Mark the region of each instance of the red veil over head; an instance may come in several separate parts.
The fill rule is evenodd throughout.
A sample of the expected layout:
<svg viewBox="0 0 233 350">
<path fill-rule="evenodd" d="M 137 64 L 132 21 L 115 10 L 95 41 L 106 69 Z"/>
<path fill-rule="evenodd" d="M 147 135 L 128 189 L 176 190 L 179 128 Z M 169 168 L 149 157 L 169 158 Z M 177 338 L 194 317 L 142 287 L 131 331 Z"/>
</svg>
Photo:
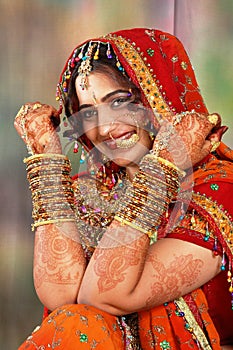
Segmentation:
<svg viewBox="0 0 233 350">
<path fill-rule="evenodd" d="M 172 35 L 159 30 L 142 28 L 134 28 L 111 33 L 102 37 L 93 39 L 89 42 L 93 43 L 98 42 L 110 44 L 126 73 L 137 87 L 139 87 L 144 97 L 144 103 L 158 113 L 162 113 L 166 112 L 177 113 L 190 110 L 194 110 L 201 113 L 207 113 L 206 107 L 201 96 L 192 66 L 188 56 L 182 44 L 179 39 Z M 67 61 L 60 78 L 57 91 L 57 99 L 63 101 L 66 97 L 69 85 L 69 81 L 76 64 L 79 60 L 78 54 L 82 48 L 88 41 L 86 41 L 74 49 Z"/>
</svg>

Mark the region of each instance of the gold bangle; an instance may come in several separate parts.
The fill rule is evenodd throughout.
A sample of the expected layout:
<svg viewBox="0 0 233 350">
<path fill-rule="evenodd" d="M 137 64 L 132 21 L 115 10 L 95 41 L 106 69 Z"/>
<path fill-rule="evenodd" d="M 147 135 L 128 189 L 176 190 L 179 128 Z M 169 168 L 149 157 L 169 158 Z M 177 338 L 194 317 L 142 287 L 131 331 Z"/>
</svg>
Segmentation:
<svg viewBox="0 0 233 350">
<path fill-rule="evenodd" d="M 62 154 L 47 153 L 43 153 L 41 154 L 36 154 L 28 157 L 23 160 L 26 164 L 32 160 L 39 159 L 44 159 L 48 158 L 55 159 L 53 158 L 62 159 L 68 159 L 67 156 L 66 156 Z"/>
<path fill-rule="evenodd" d="M 149 234 L 148 230 L 143 229 L 143 228 L 136 225 L 131 222 L 119 217 L 120 216 L 115 215 L 114 218 L 114 220 L 119 221 L 122 226 L 125 225 L 129 226 L 147 235 L 149 236 L 147 237 L 150 237 Z"/>
<path fill-rule="evenodd" d="M 32 231 L 34 231 L 36 227 L 42 226 L 45 225 L 58 223 L 71 222 L 76 222 L 76 220 L 75 219 L 71 219 L 65 218 L 63 219 L 54 219 L 35 222 L 35 223 L 31 225 L 32 229 Z"/>
<path fill-rule="evenodd" d="M 180 176 L 184 177 L 186 173 L 171 162 L 165 159 L 155 155 L 154 153 L 153 155 L 153 151 L 150 153 L 149 153 L 144 157 L 147 158 L 151 159 L 156 160 L 160 163 L 165 165 L 172 169 L 176 170 L 177 173 L 181 175 Z"/>
</svg>

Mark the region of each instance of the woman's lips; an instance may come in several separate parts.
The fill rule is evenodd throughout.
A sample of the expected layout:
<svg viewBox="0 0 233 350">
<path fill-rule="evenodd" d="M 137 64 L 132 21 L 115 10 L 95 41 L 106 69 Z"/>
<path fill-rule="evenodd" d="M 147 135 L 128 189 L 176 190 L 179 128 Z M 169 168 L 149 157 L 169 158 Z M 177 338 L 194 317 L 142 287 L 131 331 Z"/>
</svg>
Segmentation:
<svg viewBox="0 0 233 350">
<path fill-rule="evenodd" d="M 130 131 L 132 132 L 128 132 L 119 136 L 113 136 L 112 134 L 112 138 L 105 141 L 104 141 L 107 146 L 111 149 L 115 149 L 118 148 L 116 141 L 119 140 L 119 141 L 122 140 L 130 139 L 135 133 L 134 131 Z"/>
</svg>

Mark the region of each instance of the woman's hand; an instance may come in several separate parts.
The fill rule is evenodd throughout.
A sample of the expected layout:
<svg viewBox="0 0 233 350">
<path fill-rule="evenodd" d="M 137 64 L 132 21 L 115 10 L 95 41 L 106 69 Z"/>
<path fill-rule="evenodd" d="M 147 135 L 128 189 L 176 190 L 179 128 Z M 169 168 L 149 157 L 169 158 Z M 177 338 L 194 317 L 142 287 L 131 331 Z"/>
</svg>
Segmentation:
<svg viewBox="0 0 233 350">
<path fill-rule="evenodd" d="M 193 112 L 186 112 L 175 116 L 170 114 L 165 116 L 161 123 L 161 127 L 154 142 L 153 149 L 159 156 L 168 160 L 175 164 L 179 168 L 184 170 L 193 166 L 210 153 L 214 145 L 217 145 L 216 140 L 209 137 L 213 128 L 216 128 L 220 123 L 221 119 L 218 114 L 206 115 Z"/>
<path fill-rule="evenodd" d="M 62 150 L 59 137 L 56 131 L 56 127 L 60 124 L 60 119 L 58 111 L 53 107 L 49 105 L 43 104 L 39 102 L 33 103 L 27 103 L 22 106 L 15 119 L 14 125 L 17 131 L 27 146 L 29 153 L 33 154 L 44 153 L 61 153 Z"/>
</svg>

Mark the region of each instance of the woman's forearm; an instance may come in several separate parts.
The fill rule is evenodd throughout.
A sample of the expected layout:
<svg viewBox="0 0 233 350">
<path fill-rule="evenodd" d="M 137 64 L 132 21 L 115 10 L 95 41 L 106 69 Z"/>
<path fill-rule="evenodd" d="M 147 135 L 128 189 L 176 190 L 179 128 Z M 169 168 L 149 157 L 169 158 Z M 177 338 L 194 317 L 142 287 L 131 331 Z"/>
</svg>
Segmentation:
<svg viewBox="0 0 233 350">
<path fill-rule="evenodd" d="M 122 198 L 117 212 L 113 221 L 101 240 L 93 256 L 86 272 L 79 296 L 78 300 L 83 303 L 84 302 L 92 303 L 95 299 L 104 304 L 105 302 L 109 304 L 114 303 L 114 298 L 120 295 L 122 299 L 128 298 L 134 292 L 138 285 L 143 273 L 147 273 L 145 267 L 146 258 L 151 240 L 156 241 L 157 232 L 156 228 L 160 223 L 161 219 L 166 211 L 172 198 L 176 195 L 179 184 L 179 177 L 182 172 L 171 163 L 152 154 L 147 154 L 141 161 L 139 170 L 135 176 L 132 183 L 127 189 L 124 198 Z M 145 300 L 141 299 L 143 304 Z"/>
<path fill-rule="evenodd" d="M 36 291 L 39 298 L 46 307 L 51 310 L 59 306 L 70 303 L 76 303 L 78 293 L 83 276 L 84 271 L 86 266 L 86 262 L 81 244 L 77 241 L 77 229 L 75 223 L 71 222 L 68 222 L 57 225 L 51 224 L 40 226 L 36 229 L 34 256 L 34 282 Z"/>
<path fill-rule="evenodd" d="M 148 236 L 142 234 L 136 230 L 128 226 L 123 226 L 114 221 L 109 228 L 101 240 L 92 257 L 88 265 L 83 278 L 78 297 L 78 302 L 90 304 L 103 309 L 107 307 L 106 311 L 116 314 L 124 313 L 124 304 L 123 299 L 128 298 L 135 289 L 140 279 L 143 272 L 147 253 L 149 245 L 149 241 Z"/>
<path fill-rule="evenodd" d="M 201 286 L 220 272 L 221 257 L 213 256 L 212 251 L 191 243 L 176 239 L 166 238 L 160 240 L 154 244 L 149 246 L 148 237 L 145 235 L 137 235 L 137 231 L 130 227 L 124 226 L 117 228 L 118 223 L 114 223 L 111 228 L 108 236 L 104 237 L 100 244 L 96 249 L 83 277 L 78 297 L 78 302 L 92 305 L 110 313 L 117 315 L 126 314 L 140 310 L 149 309 L 180 297 L 192 291 Z M 123 234 L 127 239 L 128 235 L 133 235 L 133 230 L 136 238 L 129 243 L 116 245 L 117 236 L 121 241 Z M 112 244 L 110 247 L 110 234 L 112 238 Z"/>
</svg>

